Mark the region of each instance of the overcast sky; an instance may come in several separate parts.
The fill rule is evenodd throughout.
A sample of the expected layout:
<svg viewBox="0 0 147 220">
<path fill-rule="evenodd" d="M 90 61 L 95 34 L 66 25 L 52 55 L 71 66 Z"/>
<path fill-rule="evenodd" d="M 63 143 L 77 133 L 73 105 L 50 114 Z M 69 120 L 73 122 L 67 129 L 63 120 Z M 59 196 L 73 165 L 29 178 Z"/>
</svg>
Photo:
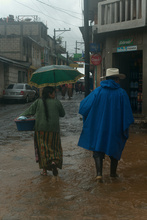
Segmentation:
<svg viewBox="0 0 147 220">
<path fill-rule="evenodd" d="M 54 35 L 54 29 L 59 30 L 59 27 L 62 31 L 64 28 L 68 30 L 71 28 L 71 31 L 60 32 L 56 32 L 56 37 L 60 36 L 63 37 L 63 46 L 65 46 L 65 42 L 66 40 L 67 50 L 70 56 L 74 53 L 75 53 L 76 41 L 79 42 L 83 42 L 83 40 L 79 27 L 84 25 L 82 12 L 83 8 L 83 0 L 0 0 L 0 18 L 2 18 L 6 17 L 10 15 L 14 15 L 14 19 L 16 16 L 23 15 L 37 15 L 44 24 L 47 25 L 48 29 L 48 33 L 52 38 Z M 78 48 L 80 48 L 77 53 L 81 53 L 84 48 L 84 44 L 82 44 L 78 43 Z"/>
</svg>

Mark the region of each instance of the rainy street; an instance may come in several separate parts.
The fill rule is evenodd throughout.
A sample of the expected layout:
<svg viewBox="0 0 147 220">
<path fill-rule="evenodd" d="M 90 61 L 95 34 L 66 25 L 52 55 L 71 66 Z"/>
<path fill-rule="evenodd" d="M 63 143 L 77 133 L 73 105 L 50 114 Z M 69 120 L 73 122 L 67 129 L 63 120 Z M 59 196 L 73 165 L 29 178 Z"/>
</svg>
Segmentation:
<svg viewBox="0 0 147 220">
<path fill-rule="evenodd" d="M 63 151 L 63 169 L 59 171 L 59 177 L 53 177 L 52 173 L 48 171 L 48 176 L 41 176 L 38 165 L 35 160 L 33 141 L 33 131 L 18 131 L 15 124 L 14 119 L 28 107 L 32 103 L 24 104 L 10 104 L 0 105 L 0 159 L 1 163 L 0 170 L 0 220 L 56 220 L 147 220 L 147 129 L 133 126 L 130 129 L 130 137 L 127 142 L 120 161 L 119 160 L 118 169 L 119 178 L 114 180 L 109 177 L 110 162 L 108 157 L 105 158 L 103 168 L 103 183 L 97 183 L 95 180 L 96 171 L 92 153 L 77 146 L 78 141 L 82 127 L 82 122 L 81 117 L 78 112 L 80 101 L 84 98 L 84 94 L 75 94 L 75 91 L 73 97 L 70 101 L 66 95 L 66 100 L 62 100 L 60 94 L 57 96 L 61 101 L 65 109 L 66 116 L 60 120 L 61 130 L 61 139 Z"/>
</svg>

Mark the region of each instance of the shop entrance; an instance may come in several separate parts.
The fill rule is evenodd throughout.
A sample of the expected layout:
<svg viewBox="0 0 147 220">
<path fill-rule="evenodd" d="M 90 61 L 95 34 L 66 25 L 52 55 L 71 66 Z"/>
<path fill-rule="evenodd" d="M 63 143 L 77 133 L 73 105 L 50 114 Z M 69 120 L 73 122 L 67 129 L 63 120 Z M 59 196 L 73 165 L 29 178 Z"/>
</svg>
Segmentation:
<svg viewBox="0 0 147 220">
<path fill-rule="evenodd" d="M 130 99 L 130 101 L 133 113 L 137 114 L 141 114 L 142 112 L 142 82 L 143 74 L 142 70 L 143 70 L 142 66 L 143 60 L 143 52 L 141 51 L 135 51 L 131 52 L 113 53 L 113 67 L 115 68 L 119 68 L 120 72 L 126 75 L 126 79 L 121 81 L 121 87 L 126 90 Z"/>
</svg>

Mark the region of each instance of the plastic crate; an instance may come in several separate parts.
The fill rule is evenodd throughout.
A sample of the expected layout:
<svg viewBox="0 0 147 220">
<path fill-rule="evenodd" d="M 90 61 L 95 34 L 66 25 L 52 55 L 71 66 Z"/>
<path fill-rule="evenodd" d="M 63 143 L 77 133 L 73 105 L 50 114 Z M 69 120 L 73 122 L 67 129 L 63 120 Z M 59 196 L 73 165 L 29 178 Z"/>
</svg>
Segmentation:
<svg viewBox="0 0 147 220">
<path fill-rule="evenodd" d="M 33 119 L 19 120 L 15 119 L 14 121 L 15 121 L 18 131 L 33 131 L 34 129 L 35 123 L 35 119 Z"/>
</svg>

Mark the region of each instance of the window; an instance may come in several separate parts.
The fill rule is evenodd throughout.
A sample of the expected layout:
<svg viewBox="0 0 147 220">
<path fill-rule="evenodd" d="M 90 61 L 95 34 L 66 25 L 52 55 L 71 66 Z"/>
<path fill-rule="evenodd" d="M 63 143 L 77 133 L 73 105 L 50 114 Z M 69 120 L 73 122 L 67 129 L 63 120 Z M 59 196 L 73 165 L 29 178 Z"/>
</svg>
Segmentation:
<svg viewBox="0 0 147 220">
<path fill-rule="evenodd" d="M 15 84 L 17 85 L 14 85 L 14 89 L 24 89 L 24 85 L 22 84 L 23 85 L 19 84 Z"/>
<path fill-rule="evenodd" d="M 14 84 L 10 84 L 7 88 L 8 89 L 13 89 Z"/>
</svg>

